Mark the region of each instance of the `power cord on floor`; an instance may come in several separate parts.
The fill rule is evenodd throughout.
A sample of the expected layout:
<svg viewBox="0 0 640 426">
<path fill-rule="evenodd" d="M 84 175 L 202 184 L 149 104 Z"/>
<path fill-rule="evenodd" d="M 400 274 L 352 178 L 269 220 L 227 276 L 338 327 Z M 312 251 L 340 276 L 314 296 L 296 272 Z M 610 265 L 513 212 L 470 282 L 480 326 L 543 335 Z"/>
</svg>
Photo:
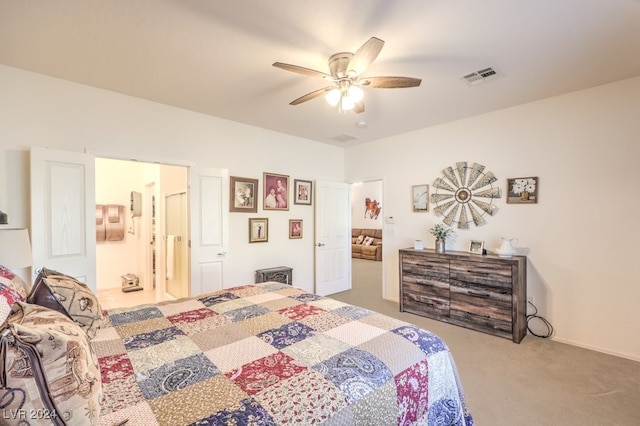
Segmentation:
<svg viewBox="0 0 640 426">
<path fill-rule="evenodd" d="M 541 316 L 537 315 L 538 311 L 537 307 L 530 301 L 527 302 L 532 306 L 534 310 L 534 314 L 527 314 L 527 328 L 529 332 L 536 337 L 542 338 L 546 338 L 550 337 L 553 333 L 554 329 L 550 322 Z M 534 319 L 540 320 L 545 326 L 547 330 L 547 334 L 538 334 L 533 331 L 532 330 L 529 324 Z"/>
</svg>

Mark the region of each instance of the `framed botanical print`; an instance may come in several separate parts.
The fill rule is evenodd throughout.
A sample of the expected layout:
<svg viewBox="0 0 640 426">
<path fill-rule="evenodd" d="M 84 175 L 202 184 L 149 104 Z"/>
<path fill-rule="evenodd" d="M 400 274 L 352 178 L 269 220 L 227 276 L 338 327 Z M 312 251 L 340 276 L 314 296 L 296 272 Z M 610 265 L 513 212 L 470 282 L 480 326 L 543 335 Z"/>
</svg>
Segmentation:
<svg viewBox="0 0 640 426">
<path fill-rule="evenodd" d="M 303 220 L 299 219 L 290 219 L 289 222 L 289 238 L 292 239 L 298 239 L 302 238 L 303 234 Z"/>
<path fill-rule="evenodd" d="M 268 218 L 249 218 L 249 243 L 264 242 L 268 242 Z"/>
<path fill-rule="evenodd" d="M 511 178 L 507 179 L 507 203 L 512 204 L 533 204 L 538 202 L 539 177 L 522 177 L 520 178 Z"/>
<path fill-rule="evenodd" d="M 263 210 L 289 210 L 289 176 L 270 173 L 263 173 L 264 189 Z"/>
<path fill-rule="evenodd" d="M 412 185 L 412 206 L 413 212 L 428 212 L 429 186 L 426 184 L 419 185 Z"/>
<path fill-rule="evenodd" d="M 258 197 L 258 179 L 230 176 L 230 193 L 229 212 L 237 212 L 256 213 L 257 211 Z"/>
<path fill-rule="evenodd" d="M 311 205 L 312 203 L 312 188 L 313 184 L 311 181 L 295 179 L 294 182 L 294 204 Z"/>
</svg>

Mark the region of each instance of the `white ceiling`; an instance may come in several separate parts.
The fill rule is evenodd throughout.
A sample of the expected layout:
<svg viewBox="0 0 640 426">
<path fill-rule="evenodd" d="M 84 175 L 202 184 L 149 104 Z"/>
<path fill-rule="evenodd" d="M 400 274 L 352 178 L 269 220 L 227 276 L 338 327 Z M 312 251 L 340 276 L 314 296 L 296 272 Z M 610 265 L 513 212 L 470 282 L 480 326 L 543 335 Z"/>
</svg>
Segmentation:
<svg viewBox="0 0 640 426">
<path fill-rule="evenodd" d="M 640 75 L 640 1 L 636 0 L 321 0 L 108 0 L 0 0 L 0 63 L 19 68 L 313 140 L 344 146 L 370 141 L 527 102 Z M 393 75 L 422 78 L 421 87 L 400 89 L 365 89 L 366 112 L 340 114 L 320 97 L 297 106 L 288 103 L 306 93 L 327 86 L 325 81 L 275 68 L 271 63 L 279 61 L 327 72 L 327 58 L 336 52 L 354 51 L 373 35 L 386 41 L 384 49 L 363 76 Z M 460 77 L 489 66 L 497 69 L 499 76 L 473 87 Z M 349 134 L 357 139 L 344 143 L 332 138 Z M 359 128 L 357 122 L 365 122 L 367 127 Z"/>
</svg>

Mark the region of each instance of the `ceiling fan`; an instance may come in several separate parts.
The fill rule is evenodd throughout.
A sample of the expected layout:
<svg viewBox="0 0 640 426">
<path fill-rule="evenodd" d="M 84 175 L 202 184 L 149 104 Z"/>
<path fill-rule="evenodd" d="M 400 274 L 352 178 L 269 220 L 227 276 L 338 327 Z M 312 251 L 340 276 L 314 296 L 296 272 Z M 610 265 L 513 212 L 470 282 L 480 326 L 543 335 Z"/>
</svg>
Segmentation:
<svg viewBox="0 0 640 426">
<path fill-rule="evenodd" d="M 308 93 L 292 101 L 289 105 L 297 105 L 320 96 L 324 94 L 328 103 L 337 107 L 340 112 L 352 110 L 357 113 L 365 112 L 362 87 L 381 88 L 397 88 L 416 87 L 421 84 L 421 79 L 406 77 L 391 76 L 381 77 L 362 77 L 361 75 L 376 58 L 384 45 L 384 41 L 372 36 L 368 41 L 363 44 L 354 54 L 349 52 L 341 52 L 333 55 L 328 59 L 329 74 L 303 67 L 279 62 L 272 63 L 274 67 L 301 74 L 321 78 L 332 83 L 331 85 Z"/>
</svg>

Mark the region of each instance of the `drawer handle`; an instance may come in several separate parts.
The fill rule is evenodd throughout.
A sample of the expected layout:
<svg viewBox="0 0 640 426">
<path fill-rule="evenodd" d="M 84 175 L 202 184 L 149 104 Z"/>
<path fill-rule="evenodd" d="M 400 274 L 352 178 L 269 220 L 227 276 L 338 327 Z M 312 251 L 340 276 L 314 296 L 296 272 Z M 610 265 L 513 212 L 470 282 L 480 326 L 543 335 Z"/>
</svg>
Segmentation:
<svg viewBox="0 0 640 426">
<path fill-rule="evenodd" d="M 479 293 L 472 291 L 468 290 L 470 291 L 467 291 L 468 294 L 476 297 L 487 298 L 491 297 L 489 293 Z"/>
<path fill-rule="evenodd" d="M 488 315 L 480 315 L 467 311 L 465 312 L 469 315 L 470 315 L 474 316 L 479 317 L 490 319 L 491 317 Z"/>
<path fill-rule="evenodd" d="M 490 274 L 487 272 L 482 272 L 470 270 L 467 270 L 468 273 L 472 273 L 475 274 L 488 276 Z"/>
</svg>

